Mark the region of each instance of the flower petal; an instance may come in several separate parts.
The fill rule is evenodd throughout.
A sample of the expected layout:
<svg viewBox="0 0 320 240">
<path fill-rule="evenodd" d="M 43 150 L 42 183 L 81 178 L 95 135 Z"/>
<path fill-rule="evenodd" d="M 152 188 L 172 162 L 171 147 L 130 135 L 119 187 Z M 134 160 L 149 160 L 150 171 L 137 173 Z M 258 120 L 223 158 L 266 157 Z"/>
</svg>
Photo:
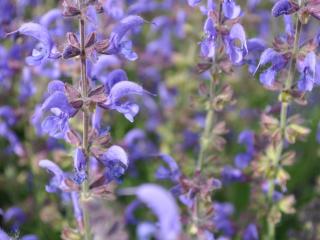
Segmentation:
<svg viewBox="0 0 320 240">
<path fill-rule="evenodd" d="M 118 46 L 125 35 L 128 31 L 140 26 L 144 23 L 144 19 L 141 17 L 137 15 L 130 15 L 121 20 L 119 24 L 114 28 L 110 36 L 110 41 L 116 46 Z"/>
<path fill-rule="evenodd" d="M 233 19 L 239 16 L 241 12 L 241 7 L 238 5 L 236 5 L 235 0 L 224 0 L 223 3 L 223 12 L 226 18 Z"/>
<path fill-rule="evenodd" d="M 272 14 L 274 17 L 278 17 L 285 14 L 285 15 L 289 15 L 297 11 L 298 11 L 299 7 L 297 4 L 292 1 L 288 0 L 278 0 L 274 5 L 272 9 Z"/>
<path fill-rule="evenodd" d="M 128 79 L 127 75 L 125 71 L 121 69 L 117 69 L 112 71 L 107 75 L 105 82 L 104 81 L 105 87 L 106 89 L 108 93 L 109 93 L 113 86 L 117 83 L 121 81 L 128 81 Z"/>
<path fill-rule="evenodd" d="M 16 31 L 12 33 L 17 33 L 23 35 L 30 36 L 38 40 L 40 43 L 37 48 L 36 47 L 33 51 L 32 56 L 27 57 L 27 62 L 32 65 L 38 65 L 42 63 L 45 59 L 49 58 L 53 45 L 52 39 L 51 38 L 46 28 L 45 28 L 39 24 L 31 22 L 22 25 L 17 31 Z"/>
</svg>

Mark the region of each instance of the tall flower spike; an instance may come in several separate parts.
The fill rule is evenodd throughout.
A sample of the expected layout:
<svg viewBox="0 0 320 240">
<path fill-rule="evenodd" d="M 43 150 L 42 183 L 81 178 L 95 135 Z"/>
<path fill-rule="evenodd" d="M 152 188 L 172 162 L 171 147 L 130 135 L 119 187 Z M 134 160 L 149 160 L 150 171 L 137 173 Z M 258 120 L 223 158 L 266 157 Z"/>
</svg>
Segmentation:
<svg viewBox="0 0 320 240">
<path fill-rule="evenodd" d="M 53 44 L 52 40 L 48 32 L 44 27 L 39 24 L 31 22 L 22 25 L 18 30 L 8 34 L 8 35 L 17 34 L 33 37 L 39 41 L 39 44 L 34 48 L 32 52 L 32 56 L 27 56 L 26 60 L 29 65 L 39 65 L 49 58 L 52 50 Z"/>
</svg>

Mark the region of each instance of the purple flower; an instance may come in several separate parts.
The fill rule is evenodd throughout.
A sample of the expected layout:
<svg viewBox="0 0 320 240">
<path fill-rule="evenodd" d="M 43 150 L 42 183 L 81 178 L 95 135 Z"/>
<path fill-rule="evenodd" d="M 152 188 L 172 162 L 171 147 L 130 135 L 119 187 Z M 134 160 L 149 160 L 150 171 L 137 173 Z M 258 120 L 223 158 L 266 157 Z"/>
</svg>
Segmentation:
<svg viewBox="0 0 320 240">
<path fill-rule="evenodd" d="M 157 228 L 156 234 L 155 232 L 156 239 L 167 240 L 177 239 L 181 232 L 181 225 L 178 207 L 174 198 L 171 193 L 166 190 L 162 187 L 154 184 L 144 184 L 136 188 L 122 189 L 119 194 L 135 194 L 141 202 L 145 203 L 152 211 L 156 215 L 158 219 L 158 224 L 154 226 Z"/>
<path fill-rule="evenodd" d="M 237 155 L 235 158 L 235 164 L 237 168 L 242 169 L 246 168 L 248 166 L 252 159 L 255 152 L 254 147 L 254 134 L 252 131 L 248 130 L 245 130 L 241 132 L 238 138 L 238 143 L 240 144 L 244 144 L 246 147 L 246 152 L 238 154 Z"/>
<path fill-rule="evenodd" d="M 164 161 L 169 168 L 167 168 L 162 165 L 157 169 L 156 174 L 156 178 L 159 179 L 169 179 L 174 182 L 177 182 L 179 179 L 181 175 L 180 169 L 178 165 L 174 159 L 170 156 L 166 154 L 162 154 L 158 157 L 163 161 Z"/>
<path fill-rule="evenodd" d="M 259 64 L 258 65 L 255 72 L 256 73 L 260 67 L 261 66 L 263 66 L 267 64 L 272 64 L 265 71 L 260 74 L 260 81 L 263 85 L 267 87 L 271 87 L 273 86 L 275 82 L 275 78 L 277 74 L 280 70 L 284 69 L 287 64 L 288 60 L 284 58 L 283 55 L 271 48 L 267 48 L 261 55 Z"/>
<path fill-rule="evenodd" d="M 132 51 L 132 42 L 129 40 L 125 40 L 125 36 L 129 31 L 142 25 L 144 22 L 143 18 L 139 16 L 135 15 L 131 15 L 121 20 L 119 24 L 115 27 L 110 35 L 110 46 L 107 51 L 107 54 L 120 54 L 124 56 L 127 60 L 133 61 L 137 59 L 138 57 L 136 53 Z"/>
<path fill-rule="evenodd" d="M 61 36 L 63 36 L 64 32 L 64 24 L 62 12 L 60 9 L 52 9 L 42 16 L 39 22 L 44 28 L 49 30 L 52 35 Z M 53 29 L 48 29 L 54 24 L 52 23 L 56 23 L 54 27 L 51 28 Z"/>
<path fill-rule="evenodd" d="M 248 52 L 246 40 L 246 35 L 243 28 L 240 24 L 236 24 L 232 26 L 232 27 L 229 34 L 225 39 L 225 43 L 227 52 L 229 56 L 229 57 L 233 64 L 237 64 L 241 63 L 243 59 L 247 54 Z"/>
<path fill-rule="evenodd" d="M 11 33 L 8 35 L 15 34 L 29 36 L 34 38 L 38 40 L 39 44 L 34 48 L 32 52 L 32 56 L 27 57 L 26 60 L 29 65 L 38 65 L 42 64 L 45 60 L 52 56 L 51 51 L 53 47 L 53 43 L 51 38 L 46 28 L 36 23 L 31 22 L 23 24 L 18 30 L 17 30 Z"/>
<path fill-rule="evenodd" d="M 71 191 L 70 187 L 65 182 L 67 178 L 65 173 L 61 170 L 59 166 L 53 162 L 49 160 L 42 160 L 38 163 L 40 167 L 45 169 L 51 173 L 53 174 L 53 176 L 48 185 L 46 185 L 46 191 L 50 193 L 57 192 L 57 190 L 67 191 Z"/>
<path fill-rule="evenodd" d="M 232 204 L 228 203 L 220 203 L 216 202 L 213 206 L 215 213 L 214 217 L 213 218 L 213 222 L 218 231 L 222 232 L 225 235 L 229 237 L 230 237 L 234 234 L 235 230 L 232 223 L 230 219 L 232 214 L 234 213 L 234 208 Z"/>
<path fill-rule="evenodd" d="M 16 10 L 14 2 L 13 2 L 10 0 L 2 0 L 0 6 L 0 10 L 1 14 L 0 19 L 0 24 L 7 24 L 9 23 L 15 18 L 16 14 Z"/>
<path fill-rule="evenodd" d="M 74 181 L 78 184 L 80 184 L 87 178 L 85 170 L 86 160 L 85 154 L 84 153 L 82 149 L 78 147 L 75 151 L 74 154 L 74 166 L 75 172 Z"/>
<path fill-rule="evenodd" d="M 297 68 L 301 75 L 299 80 L 298 83 L 298 90 L 301 91 L 312 91 L 313 88 L 315 83 L 319 84 L 319 80 L 317 79 L 316 78 L 316 54 L 313 52 L 309 52 L 305 57 L 303 61 L 298 61 Z"/>
<path fill-rule="evenodd" d="M 107 0 L 104 5 L 104 10 L 108 16 L 109 16 L 115 19 L 121 19 L 124 15 L 124 1 L 122 0 Z"/>
<path fill-rule="evenodd" d="M 255 224 L 249 224 L 245 230 L 243 236 L 243 240 L 259 240 L 259 236 L 257 228 Z"/>
<path fill-rule="evenodd" d="M 295 12 L 299 9 L 299 6 L 297 4 L 290 0 L 278 0 L 274 5 L 272 9 L 272 14 L 274 17 L 278 17 L 282 15 L 289 15 Z"/>
<path fill-rule="evenodd" d="M 101 81 L 102 82 L 106 82 L 108 77 L 107 73 L 110 71 L 110 68 L 115 67 L 119 67 L 121 63 L 119 59 L 116 56 L 112 55 L 100 55 L 96 63 L 92 66 L 91 74 L 91 78 L 92 78 L 94 82 L 97 79 Z"/>
<path fill-rule="evenodd" d="M 251 38 L 253 39 L 248 39 L 247 44 L 248 50 L 248 54 L 245 60 L 249 67 L 249 72 L 253 74 L 255 71 L 257 67 L 258 61 L 259 61 L 258 56 L 260 56 L 262 52 L 266 49 L 266 44 L 263 40 L 256 38 Z"/>
<path fill-rule="evenodd" d="M 215 54 L 215 43 L 217 36 L 217 32 L 215 28 L 213 20 L 209 17 L 208 17 L 205 22 L 204 27 L 204 31 L 206 35 L 205 39 L 200 43 L 201 56 L 209 58 L 214 58 Z"/>
<path fill-rule="evenodd" d="M 11 228 L 14 232 L 19 230 L 20 226 L 26 221 L 26 215 L 21 208 L 17 207 L 11 207 L 4 213 L 3 217 L 5 222 L 11 224 Z"/>
<path fill-rule="evenodd" d="M 7 233 L 0 228 L 0 239 L 3 240 L 10 240 L 11 239 Z"/>
<path fill-rule="evenodd" d="M 237 156 L 235 158 L 235 166 L 240 169 L 244 169 L 244 168 L 248 167 L 248 166 L 252 159 L 252 155 L 248 153 L 239 153 L 241 154 L 237 154 Z"/>
<path fill-rule="evenodd" d="M 133 201 L 126 207 L 125 212 L 125 217 L 126 223 L 131 224 L 136 224 L 138 221 L 134 215 L 134 211 L 141 205 L 141 202 L 139 200 L 135 200 Z"/>
<path fill-rule="evenodd" d="M 156 153 L 157 151 L 156 147 L 153 143 L 153 142 L 149 140 L 145 132 L 141 129 L 135 128 L 131 130 L 125 135 L 123 142 L 125 147 L 128 151 L 128 153 L 130 160 L 130 164 L 138 160 L 142 160 L 147 158 L 151 155 Z"/>
<path fill-rule="evenodd" d="M 26 67 L 24 67 L 22 73 L 22 78 L 20 83 L 19 96 L 19 101 L 22 103 L 27 101 L 36 91 L 36 87 L 33 82 L 33 79 L 31 73 L 31 69 Z"/>
<path fill-rule="evenodd" d="M 224 167 L 221 173 L 223 183 L 226 184 L 234 182 L 242 181 L 243 180 L 243 176 L 242 171 L 229 165 Z"/>
<path fill-rule="evenodd" d="M 274 202 L 277 202 L 283 198 L 283 194 L 282 193 L 278 191 L 274 191 L 273 194 L 272 198 Z M 266 194 L 268 194 L 270 189 L 270 182 L 268 181 L 264 181 L 266 182 L 263 182 L 261 187 L 263 192 Z M 276 183 L 274 179 L 273 182 L 274 180 L 274 185 L 278 185 L 277 182 Z"/>
<path fill-rule="evenodd" d="M 239 5 L 236 5 L 235 0 L 224 0 L 223 3 L 223 12 L 226 18 L 231 19 L 237 18 L 240 14 L 241 13 L 241 9 Z"/>
<path fill-rule="evenodd" d="M 106 82 L 105 83 L 106 90 L 108 95 L 107 96 L 107 101 L 100 106 L 107 109 L 112 109 L 117 111 L 121 113 L 131 122 L 133 122 L 135 117 L 139 111 L 139 106 L 133 102 L 132 97 L 136 95 L 142 95 L 147 92 L 139 85 L 133 82 L 127 81 L 127 76 L 124 71 L 119 69 L 114 71 L 110 73 Z"/>
<path fill-rule="evenodd" d="M 37 110 L 33 117 L 33 122 L 37 125 L 39 120 L 41 120 L 44 116 L 44 119 L 41 124 L 42 131 L 48 134 L 53 137 L 58 138 L 64 138 L 65 134 L 69 129 L 68 121 L 70 117 L 74 116 L 77 110 L 72 107 L 69 103 L 64 91 L 64 83 L 60 81 L 57 80 L 49 82 L 48 89 L 49 96 L 44 102 L 41 107 L 42 108 Z"/>
<path fill-rule="evenodd" d="M 8 140 L 9 144 L 8 151 L 9 153 L 13 153 L 12 152 L 19 156 L 23 156 L 24 152 L 23 146 L 22 146 L 20 141 L 18 137 L 9 127 L 6 123 L 2 122 L 0 122 L 0 136 L 3 137 Z"/>
<path fill-rule="evenodd" d="M 75 192 L 71 192 L 71 198 L 73 206 L 74 216 L 75 218 L 79 224 L 80 225 L 82 225 L 83 216 L 81 208 L 79 202 L 80 201 L 79 197 L 79 193 Z"/>
<path fill-rule="evenodd" d="M 254 132 L 253 132 L 250 130 L 245 130 L 241 132 L 238 138 L 238 143 L 240 144 L 244 144 L 246 147 L 247 152 L 251 152 L 251 154 L 254 150 L 254 140 L 255 142 L 254 136 Z"/>
<path fill-rule="evenodd" d="M 107 176 L 110 180 L 117 179 L 123 175 L 127 169 L 128 167 L 129 162 L 127 154 L 124 150 L 124 149 L 119 146 L 115 145 L 113 145 L 99 158 L 100 160 L 108 169 L 106 172 Z"/>
<path fill-rule="evenodd" d="M 160 8 L 160 4 L 153 0 L 136 0 L 128 9 L 128 14 L 139 14 L 153 11 L 159 8 Z"/>
<path fill-rule="evenodd" d="M 194 7 L 200 3 L 202 1 L 200 0 L 188 0 L 188 4 L 192 7 Z"/>
<path fill-rule="evenodd" d="M 17 119 L 16 115 L 13 109 L 9 106 L 1 106 L 0 109 L 0 115 L 1 119 L 3 119 L 8 126 L 11 126 L 15 124 L 17 120 Z"/>
<path fill-rule="evenodd" d="M 21 240 L 38 240 L 38 237 L 35 235 L 30 234 L 26 235 L 25 234 L 22 238 L 21 236 Z"/>
</svg>

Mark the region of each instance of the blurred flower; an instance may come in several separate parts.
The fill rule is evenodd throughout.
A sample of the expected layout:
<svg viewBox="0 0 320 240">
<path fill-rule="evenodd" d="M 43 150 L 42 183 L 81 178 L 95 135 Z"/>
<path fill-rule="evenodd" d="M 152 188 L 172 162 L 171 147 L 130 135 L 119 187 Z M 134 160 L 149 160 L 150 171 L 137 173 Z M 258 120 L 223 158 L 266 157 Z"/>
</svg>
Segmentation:
<svg viewBox="0 0 320 240">
<path fill-rule="evenodd" d="M 317 79 L 316 76 L 317 65 L 316 60 L 316 54 L 313 52 L 309 52 L 305 57 L 303 61 L 298 61 L 297 64 L 298 71 L 299 71 L 301 75 L 299 80 L 298 83 L 298 90 L 301 91 L 312 91 L 314 85 L 316 84 L 320 84 L 320 79 Z"/>
<path fill-rule="evenodd" d="M 278 0 L 274 5 L 272 9 L 272 14 L 274 17 L 278 17 L 282 15 L 289 15 L 295 12 L 299 9 L 299 5 L 293 1 L 289 0 Z"/>
<path fill-rule="evenodd" d="M 145 203 L 153 212 L 157 216 L 158 220 L 158 224 L 154 225 L 157 231 L 152 231 L 157 239 L 166 240 L 173 240 L 177 239 L 181 232 L 181 225 L 180 221 L 179 210 L 174 198 L 171 193 L 164 189 L 164 188 L 154 184 L 144 184 L 138 187 L 134 188 L 121 189 L 120 194 L 135 194 L 141 202 Z"/>
<path fill-rule="evenodd" d="M 143 18 L 139 16 L 135 15 L 131 15 L 121 20 L 119 24 L 115 27 L 110 35 L 110 45 L 107 51 L 107 54 L 120 54 L 124 56 L 127 60 L 133 61 L 137 59 L 138 57 L 136 53 L 132 51 L 132 42 L 129 40 L 125 40 L 125 36 L 129 31 L 142 25 L 144 22 Z"/>
<path fill-rule="evenodd" d="M 232 237 L 234 235 L 235 231 L 235 230 L 232 223 L 230 219 L 232 214 L 234 213 L 234 208 L 232 204 L 228 203 L 222 203 L 214 202 L 213 206 L 215 213 L 215 214 L 213 218 L 213 222 L 218 231 L 222 233 L 226 236 L 228 237 Z"/>
<path fill-rule="evenodd" d="M 243 235 L 243 240 L 259 240 L 259 236 L 257 228 L 258 227 L 254 224 L 249 224 L 245 230 L 244 234 Z"/>
</svg>

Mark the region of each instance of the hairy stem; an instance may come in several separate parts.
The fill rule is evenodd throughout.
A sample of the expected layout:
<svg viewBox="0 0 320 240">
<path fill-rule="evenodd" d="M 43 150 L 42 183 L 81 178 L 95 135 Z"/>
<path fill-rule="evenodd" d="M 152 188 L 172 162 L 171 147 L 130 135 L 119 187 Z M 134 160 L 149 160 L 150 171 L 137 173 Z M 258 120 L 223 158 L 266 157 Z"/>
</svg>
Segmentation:
<svg viewBox="0 0 320 240">
<path fill-rule="evenodd" d="M 80 48 L 81 54 L 80 52 L 81 66 L 81 86 L 82 98 L 86 99 L 88 95 L 88 90 L 87 67 L 86 62 L 85 39 L 85 21 L 81 16 L 79 20 L 80 44 Z M 83 110 L 83 124 L 82 128 L 83 132 L 82 141 L 82 147 L 85 153 L 86 158 L 86 176 L 88 176 L 88 159 L 89 146 L 88 142 L 89 126 L 89 113 L 85 103 L 84 105 Z M 85 240 L 90 240 L 92 239 L 90 230 L 89 215 L 88 211 L 84 205 L 82 208 L 83 213 L 84 229 L 84 234 Z M 88 177 L 87 177 L 82 184 L 82 189 L 81 198 L 85 201 L 88 197 L 89 185 L 88 181 Z M 79 2 L 80 8 L 82 3 Z"/>
<path fill-rule="evenodd" d="M 197 162 L 196 169 L 197 172 L 200 172 L 202 168 L 203 163 L 207 156 L 206 155 L 207 150 L 210 142 L 210 136 L 212 131 L 214 119 L 214 111 L 211 105 L 213 98 L 214 84 L 216 84 L 218 76 L 217 76 L 218 71 L 216 67 L 215 67 L 213 72 L 211 72 L 210 86 L 209 89 L 209 103 L 207 115 L 206 114 L 205 127 L 203 133 L 200 140 L 200 150 Z M 219 24 L 220 26 L 222 23 L 222 0 L 219 4 L 219 8 L 218 12 L 219 14 L 218 18 Z M 218 37 L 216 45 L 217 50 L 219 47 L 219 42 L 220 38 Z M 214 64 L 216 64 L 217 57 L 215 55 L 215 60 Z"/>
<path fill-rule="evenodd" d="M 210 95 L 209 108 L 206 116 L 205 125 L 204 131 L 201 137 L 201 143 L 199 155 L 196 169 L 197 171 L 201 171 L 203 163 L 207 156 L 207 150 L 210 143 L 210 137 L 212 130 L 213 126 L 214 114 L 214 110 L 213 110 L 211 105 L 213 86 L 215 79 L 214 80 L 215 73 L 214 75 L 213 73 L 212 78 L 210 81 Z"/>
<path fill-rule="evenodd" d="M 287 100 L 281 100 L 280 124 L 280 141 L 277 147 L 276 152 L 276 156 L 275 160 L 273 164 L 276 169 L 274 174 L 277 175 L 282 154 L 284 146 L 285 138 L 286 127 L 288 114 L 288 110 L 289 104 Z M 294 40 L 293 50 L 289 65 L 288 75 L 282 92 L 288 91 L 291 89 L 294 78 L 295 72 L 295 60 L 296 54 L 299 48 L 300 32 L 301 34 L 302 25 L 297 16 L 295 33 Z M 271 221 L 269 216 L 268 221 L 268 235 L 267 240 L 271 240 L 275 239 L 275 224 Z M 273 204 L 273 197 L 275 186 L 273 181 L 271 180 L 268 195 L 269 201 L 271 207 Z"/>
</svg>

